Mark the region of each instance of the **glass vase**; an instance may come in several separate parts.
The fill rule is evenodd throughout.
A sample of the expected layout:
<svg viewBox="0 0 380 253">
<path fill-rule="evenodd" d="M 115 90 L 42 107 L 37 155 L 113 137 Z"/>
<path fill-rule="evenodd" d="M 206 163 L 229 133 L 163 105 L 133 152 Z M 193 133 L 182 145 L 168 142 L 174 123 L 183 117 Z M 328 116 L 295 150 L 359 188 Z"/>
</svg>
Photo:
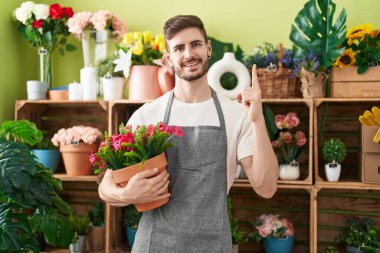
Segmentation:
<svg viewBox="0 0 380 253">
<path fill-rule="evenodd" d="M 107 57 L 111 52 L 111 48 L 109 44 L 110 34 L 110 30 L 97 31 L 94 29 L 90 29 L 88 30 L 84 30 L 82 34 L 82 45 L 84 61 L 84 67 L 96 67 L 98 62 L 103 59 Z"/>
<path fill-rule="evenodd" d="M 47 49 L 43 47 L 38 48 L 38 52 L 40 60 L 40 81 L 46 84 L 49 88 L 52 83 L 52 70 L 51 66 L 52 56 L 52 51 Z"/>
</svg>

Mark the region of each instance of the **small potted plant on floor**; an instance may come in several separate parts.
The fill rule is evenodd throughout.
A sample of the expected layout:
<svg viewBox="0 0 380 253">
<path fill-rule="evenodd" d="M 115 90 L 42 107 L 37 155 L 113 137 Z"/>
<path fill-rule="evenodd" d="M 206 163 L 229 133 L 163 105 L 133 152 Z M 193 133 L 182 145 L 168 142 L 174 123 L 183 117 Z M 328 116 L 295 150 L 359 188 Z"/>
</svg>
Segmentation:
<svg viewBox="0 0 380 253">
<path fill-rule="evenodd" d="M 130 205 L 125 208 L 124 217 L 125 234 L 129 247 L 132 248 L 140 219 L 141 219 L 142 214 L 136 210 L 136 208 L 132 205 Z"/>
<path fill-rule="evenodd" d="M 90 250 L 99 251 L 100 251 L 104 250 L 105 238 L 104 217 L 104 203 L 96 203 L 92 205 L 92 208 L 88 213 L 91 222 L 90 229 L 88 235 L 88 243 Z"/>
<path fill-rule="evenodd" d="M 106 133 L 105 141 L 100 144 L 98 151 L 90 156 L 90 161 L 96 168 L 95 173 L 99 173 L 108 169 L 112 169 L 112 175 L 116 183 L 122 187 L 126 186 L 130 178 L 136 174 L 144 170 L 155 168 L 159 169 L 157 173 L 160 173 L 166 170 L 167 163 L 165 151 L 175 145 L 172 137 L 181 137 L 183 134 L 181 127 L 173 127 L 165 125 L 162 121 L 154 125 L 152 124 L 147 126 L 143 125 L 137 127 L 134 131 L 130 125 L 126 126 L 122 123 L 119 128 L 119 134 L 115 134 L 110 136 Z M 134 204 L 139 212 L 151 210 L 165 204 L 169 201 L 169 197 L 160 200 L 147 203 Z"/>
<path fill-rule="evenodd" d="M 267 214 L 269 215 L 264 214 L 259 217 L 253 224 L 256 230 L 256 231 L 249 236 L 255 238 L 257 242 L 263 240 L 264 244 L 264 249 L 266 253 L 291 253 L 293 249 L 294 239 L 294 229 L 293 224 L 286 219 L 285 218 L 281 218 L 277 215 Z"/>
<path fill-rule="evenodd" d="M 336 241 L 345 245 L 346 249 L 346 253 L 380 253 L 380 233 L 379 229 L 375 228 L 373 220 L 370 218 L 366 218 L 360 219 L 354 218 L 346 220 L 347 227 L 344 232 L 342 236 L 338 237 Z"/>
<path fill-rule="evenodd" d="M 47 168 L 51 169 L 53 173 L 55 173 L 58 167 L 59 160 L 60 158 L 60 154 L 58 150 L 52 143 L 49 139 L 43 139 L 42 141 L 33 146 L 32 145 L 32 150 L 33 154 L 37 157 L 36 161 L 42 164 Z"/>
<path fill-rule="evenodd" d="M 325 173 L 328 181 L 335 182 L 337 182 L 339 179 L 341 171 L 341 163 L 345 158 L 347 153 L 346 152 L 346 147 L 344 143 L 338 139 L 331 139 L 327 141 L 326 141 L 323 147 L 322 151 L 323 159 L 327 162 L 328 162 L 325 166 Z"/>
<path fill-rule="evenodd" d="M 227 206 L 229 217 L 231 232 L 233 249 L 233 253 L 238 253 L 239 250 L 238 249 L 240 244 L 242 244 L 248 242 L 248 237 L 247 237 L 239 230 L 238 225 L 238 221 L 232 214 L 232 205 L 231 200 L 228 196 L 227 201 Z"/>
<path fill-rule="evenodd" d="M 70 223 L 73 228 L 75 234 L 73 238 L 73 240 L 69 247 L 70 252 L 73 253 L 84 253 L 86 249 L 86 241 L 88 232 L 90 225 L 90 220 L 88 215 L 80 215 L 74 213 L 70 215 L 69 220 Z"/>
<path fill-rule="evenodd" d="M 119 71 L 115 72 L 116 63 L 115 65 L 114 61 L 119 57 L 116 55 L 111 55 L 104 59 L 99 62 L 97 68 L 97 76 L 100 78 L 102 87 L 104 100 L 122 99 L 124 91 L 125 81 L 123 72 Z"/>
</svg>

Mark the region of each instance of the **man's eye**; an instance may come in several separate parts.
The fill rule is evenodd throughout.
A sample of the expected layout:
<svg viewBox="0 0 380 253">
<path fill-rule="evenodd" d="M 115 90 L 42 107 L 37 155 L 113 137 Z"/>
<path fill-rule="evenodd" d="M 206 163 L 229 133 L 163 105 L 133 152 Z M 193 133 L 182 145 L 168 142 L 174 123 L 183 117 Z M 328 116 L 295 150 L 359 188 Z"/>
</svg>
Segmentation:
<svg viewBox="0 0 380 253">
<path fill-rule="evenodd" d="M 183 48 L 181 47 L 177 47 L 179 48 L 175 48 L 174 52 L 175 50 L 175 52 L 179 52 L 183 51 Z"/>
<path fill-rule="evenodd" d="M 193 47 L 197 47 L 201 46 L 201 43 L 195 43 L 194 42 Z"/>
</svg>

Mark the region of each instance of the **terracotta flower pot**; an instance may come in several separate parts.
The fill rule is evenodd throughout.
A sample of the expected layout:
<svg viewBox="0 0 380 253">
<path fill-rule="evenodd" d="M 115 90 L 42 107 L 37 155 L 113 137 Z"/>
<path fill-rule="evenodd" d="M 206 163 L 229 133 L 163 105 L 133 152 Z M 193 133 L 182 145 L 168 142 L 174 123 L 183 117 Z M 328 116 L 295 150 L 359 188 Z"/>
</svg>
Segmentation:
<svg viewBox="0 0 380 253">
<path fill-rule="evenodd" d="M 96 152 L 98 147 L 97 143 L 88 144 L 81 142 L 77 145 L 72 144 L 66 145 L 60 145 L 60 151 L 61 151 L 67 175 L 72 176 L 91 175 L 91 164 L 89 160 L 90 153 Z"/>
<path fill-rule="evenodd" d="M 159 83 L 158 78 L 158 73 L 160 66 L 140 65 L 136 65 L 131 67 L 129 82 L 129 99 L 135 100 L 154 99 L 160 97 L 162 94 Z"/>
<path fill-rule="evenodd" d="M 138 173 L 148 169 L 156 168 L 160 169 L 159 170 L 158 174 L 165 170 L 166 170 L 167 162 L 165 155 L 165 153 L 161 153 L 161 154 L 149 159 L 143 163 L 139 163 L 122 169 L 112 171 L 112 175 L 116 183 L 120 185 L 121 187 L 125 187 L 130 179 L 132 177 Z M 136 209 L 140 212 L 151 210 L 165 204 L 170 200 L 167 198 L 162 200 L 146 203 L 135 204 Z M 165 193 L 169 192 L 167 189 Z"/>
</svg>

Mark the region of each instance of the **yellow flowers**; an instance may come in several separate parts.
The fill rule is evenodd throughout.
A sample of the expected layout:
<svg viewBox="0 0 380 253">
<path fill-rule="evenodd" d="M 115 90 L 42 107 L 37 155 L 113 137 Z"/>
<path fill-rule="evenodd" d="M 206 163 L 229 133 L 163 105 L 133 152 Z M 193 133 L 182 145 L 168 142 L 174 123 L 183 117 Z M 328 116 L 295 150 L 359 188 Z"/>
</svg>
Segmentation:
<svg viewBox="0 0 380 253">
<path fill-rule="evenodd" d="M 353 66 L 356 61 L 355 56 L 355 52 L 350 48 L 348 49 L 346 49 L 343 54 L 336 59 L 334 66 L 339 66 L 337 67 L 343 68 L 347 66 Z"/>
<path fill-rule="evenodd" d="M 163 34 L 160 34 L 153 37 L 151 31 L 145 31 L 143 32 L 131 32 L 124 34 L 122 42 L 120 46 L 125 51 L 131 50 L 132 54 L 132 58 L 133 64 L 148 65 L 154 65 L 153 60 L 162 58 L 162 53 L 166 50 L 164 38 Z"/>
<path fill-rule="evenodd" d="M 369 126 L 380 126 L 380 110 L 377 106 L 373 106 L 371 110 L 372 111 L 367 110 L 361 115 L 359 116 L 359 120 L 362 125 Z"/>
<path fill-rule="evenodd" d="M 363 40 L 366 35 L 371 33 L 372 28 L 372 24 L 366 23 L 368 24 L 362 24 L 356 27 L 350 28 L 347 30 L 346 37 L 348 40 L 348 45 L 356 44 L 356 46 L 359 42 L 359 41 Z"/>
</svg>

